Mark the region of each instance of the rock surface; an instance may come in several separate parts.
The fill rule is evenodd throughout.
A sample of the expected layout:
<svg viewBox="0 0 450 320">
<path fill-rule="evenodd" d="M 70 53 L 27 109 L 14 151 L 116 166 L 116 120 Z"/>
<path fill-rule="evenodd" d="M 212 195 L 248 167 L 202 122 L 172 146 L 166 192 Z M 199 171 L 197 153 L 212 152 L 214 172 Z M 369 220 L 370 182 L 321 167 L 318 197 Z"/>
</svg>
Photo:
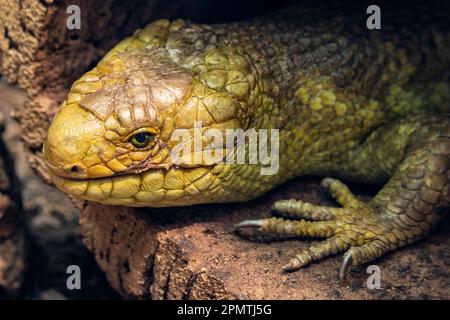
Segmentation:
<svg viewBox="0 0 450 320">
<path fill-rule="evenodd" d="M 270 206 L 273 201 L 285 198 L 296 198 L 315 203 L 332 205 L 333 203 L 321 189 L 317 178 L 301 178 L 287 183 L 265 196 L 250 202 L 241 204 L 208 205 L 185 208 L 135 210 L 130 208 L 90 204 L 82 211 L 80 223 L 85 244 L 94 252 L 101 269 L 105 271 L 112 286 L 126 298 L 177 299 L 362 299 L 448 299 L 450 295 L 450 220 L 448 219 L 426 240 L 390 254 L 374 262 L 381 269 L 381 289 L 367 289 L 367 281 L 369 276 L 366 272 L 367 265 L 353 270 L 347 286 L 341 286 L 338 281 L 338 270 L 343 256 L 325 259 L 297 272 L 286 274 L 280 269 L 292 256 L 313 242 L 298 240 L 269 243 L 256 243 L 245 240 L 233 233 L 233 224 L 245 219 L 268 216 Z M 362 199 L 367 199 L 377 190 L 361 185 L 351 185 L 352 189 L 361 195 Z"/>
</svg>

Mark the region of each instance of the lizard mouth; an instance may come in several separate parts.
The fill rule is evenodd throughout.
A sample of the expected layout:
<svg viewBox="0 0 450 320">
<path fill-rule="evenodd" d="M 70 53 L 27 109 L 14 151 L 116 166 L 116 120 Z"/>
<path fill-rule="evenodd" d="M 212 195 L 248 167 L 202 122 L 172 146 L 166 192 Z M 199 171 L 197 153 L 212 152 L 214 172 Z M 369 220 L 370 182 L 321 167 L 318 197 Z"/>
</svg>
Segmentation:
<svg viewBox="0 0 450 320">
<path fill-rule="evenodd" d="M 82 178 L 64 177 L 51 173 L 51 177 L 53 182 L 57 188 L 80 199 L 103 203 L 103 204 L 124 205 L 131 205 L 137 202 L 135 196 L 140 190 L 140 183 L 139 175 L 125 174 L 111 177 L 93 178 Z"/>
<path fill-rule="evenodd" d="M 214 183 L 213 167 L 203 167 L 201 168 L 171 168 L 167 170 L 162 168 L 149 170 L 139 173 L 132 173 L 116 175 L 108 177 L 92 178 L 68 178 L 57 175 L 51 172 L 50 175 L 55 186 L 59 189 L 80 199 L 97 202 L 109 205 L 121 205 L 137 207 L 158 207 L 181 206 L 191 205 L 196 203 L 209 202 L 208 197 L 202 192 L 210 187 Z"/>
<path fill-rule="evenodd" d="M 46 160 L 46 165 L 48 168 L 52 177 L 62 178 L 66 180 L 81 181 L 91 180 L 95 180 L 113 177 L 134 174 L 139 174 L 145 171 L 150 170 L 168 170 L 171 168 L 175 167 L 175 165 L 170 163 L 152 164 L 146 164 L 145 167 L 131 166 L 125 170 L 121 172 L 117 172 L 112 175 L 102 176 L 98 177 L 94 177 L 90 176 L 86 173 L 83 165 L 72 165 L 73 168 L 84 168 L 82 169 L 77 169 L 76 172 L 72 171 L 68 174 L 66 170 L 62 170 L 58 167 L 53 165 Z"/>
</svg>

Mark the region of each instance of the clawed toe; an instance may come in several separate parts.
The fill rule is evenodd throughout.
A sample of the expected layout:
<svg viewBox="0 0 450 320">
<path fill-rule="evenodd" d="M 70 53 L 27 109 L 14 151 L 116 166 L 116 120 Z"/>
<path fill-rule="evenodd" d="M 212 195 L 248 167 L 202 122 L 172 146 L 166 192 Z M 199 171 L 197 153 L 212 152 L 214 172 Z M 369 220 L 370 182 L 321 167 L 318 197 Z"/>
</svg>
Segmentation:
<svg viewBox="0 0 450 320">
<path fill-rule="evenodd" d="M 355 198 L 346 186 L 338 180 L 327 178 L 322 183 L 343 207 L 339 208 L 316 205 L 298 200 L 281 200 L 274 203 L 272 210 L 281 214 L 283 218 L 277 217 L 243 221 L 235 225 L 235 229 L 240 235 L 255 241 L 266 241 L 299 238 L 323 238 L 321 242 L 312 244 L 308 249 L 300 251 L 283 267 L 283 271 L 290 272 L 298 270 L 312 263 L 324 258 L 345 252 L 343 261 L 339 271 L 339 281 L 343 285 L 351 266 L 362 264 L 377 258 L 389 250 L 390 246 L 389 236 L 381 223 L 374 207 Z"/>
<path fill-rule="evenodd" d="M 235 225 L 234 228 L 235 231 L 240 232 L 242 228 L 261 228 L 263 224 L 263 220 L 259 219 L 254 219 L 256 220 L 245 220 Z"/>
<path fill-rule="evenodd" d="M 344 285 L 347 279 L 347 274 L 348 276 L 349 269 L 352 263 L 352 256 L 351 252 L 347 252 L 344 256 L 344 257 L 343 261 L 339 270 L 339 281 L 341 285 Z"/>
<path fill-rule="evenodd" d="M 280 239 L 280 236 L 269 232 L 265 229 L 265 225 L 268 219 L 256 219 L 252 220 L 245 220 L 239 223 L 234 225 L 234 232 L 237 232 L 241 236 L 250 240 L 258 242 L 265 242 Z"/>
</svg>

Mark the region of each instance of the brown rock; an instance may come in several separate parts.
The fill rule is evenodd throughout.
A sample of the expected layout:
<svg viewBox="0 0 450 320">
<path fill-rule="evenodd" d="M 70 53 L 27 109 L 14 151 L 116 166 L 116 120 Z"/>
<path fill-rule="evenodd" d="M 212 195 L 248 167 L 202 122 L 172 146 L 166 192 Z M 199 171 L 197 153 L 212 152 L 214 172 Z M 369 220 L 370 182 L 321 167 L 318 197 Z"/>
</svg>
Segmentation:
<svg viewBox="0 0 450 320">
<path fill-rule="evenodd" d="M 280 269 L 296 253 L 313 242 L 297 240 L 269 243 L 254 243 L 243 239 L 233 233 L 233 224 L 244 219 L 267 216 L 271 202 L 276 200 L 291 197 L 322 204 L 330 204 L 319 186 L 318 179 L 300 179 L 289 183 L 261 198 L 244 204 L 208 205 L 184 208 L 135 210 L 131 208 L 106 206 L 90 204 L 82 211 L 80 223 L 85 244 L 93 251 L 100 266 L 115 289 L 127 298 L 177 299 L 403 299 L 423 298 L 446 299 L 450 296 L 449 285 L 449 257 L 448 252 L 450 225 L 448 220 L 442 227 L 426 240 L 388 255 L 374 262 L 381 270 L 381 289 L 368 290 L 366 284 L 367 280 L 366 265 L 353 270 L 348 287 L 339 286 L 338 271 L 343 256 L 326 259 L 294 273 L 285 274 Z M 355 191 L 362 186 L 354 186 Z"/>
</svg>

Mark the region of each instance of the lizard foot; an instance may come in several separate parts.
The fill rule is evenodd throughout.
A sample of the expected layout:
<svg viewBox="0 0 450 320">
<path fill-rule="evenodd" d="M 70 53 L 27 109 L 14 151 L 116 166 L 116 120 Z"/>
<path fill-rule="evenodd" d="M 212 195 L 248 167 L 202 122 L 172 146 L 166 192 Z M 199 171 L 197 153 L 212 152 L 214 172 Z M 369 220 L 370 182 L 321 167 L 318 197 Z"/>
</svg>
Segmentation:
<svg viewBox="0 0 450 320">
<path fill-rule="evenodd" d="M 281 200 L 274 203 L 272 209 L 283 216 L 283 218 L 274 217 L 265 219 L 243 221 L 235 226 L 236 230 L 242 235 L 251 239 L 283 239 L 297 237 L 325 238 L 326 240 L 312 246 L 294 256 L 282 269 L 288 272 L 295 271 L 313 262 L 328 256 L 344 252 L 344 259 L 339 274 L 341 282 L 345 280 L 346 273 L 351 264 L 358 265 L 372 260 L 380 256 L 392 247 L 398 245 L 398 239 L 406 240 L 406 235 L 402 233 L 401 229 L 395 230 L 388 221 L 388 217 L 378 214 L 376 208 L 369 203 L 362 202 L 353 195 L 346 185 L 338 180 L 326 177 L 321 183 L 342 206 L 342 208 L 319 206 L 306 202 L 294 200 Z M 395 232 L 395 236 L 390 235 Z"/>
</svg>

